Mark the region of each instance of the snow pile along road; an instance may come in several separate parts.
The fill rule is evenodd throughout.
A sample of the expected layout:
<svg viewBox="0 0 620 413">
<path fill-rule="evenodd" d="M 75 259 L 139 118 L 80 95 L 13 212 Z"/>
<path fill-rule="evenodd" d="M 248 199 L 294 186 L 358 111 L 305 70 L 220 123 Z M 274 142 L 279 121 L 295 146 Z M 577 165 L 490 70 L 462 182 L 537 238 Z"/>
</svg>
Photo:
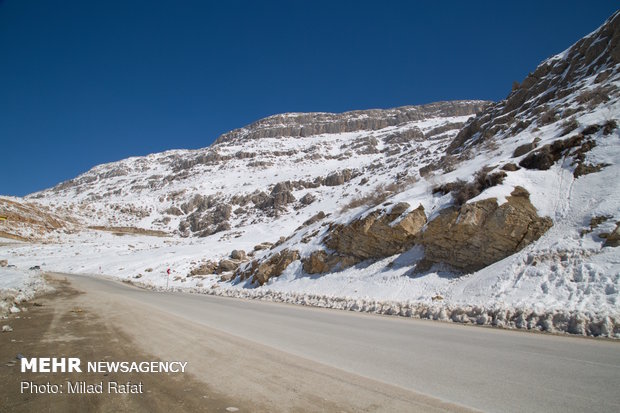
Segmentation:
<svg viewBox="0 0 620 413">
<path fill-rule="evenodd" d="M 40 271 L 36 270 L 22 270 L 14 267 L 8 268 L 4 267 L 0 267 L 0 317 L 4 317 L 10 313 L 17 313 L 21 311 L 19 304 L 32 299 L 38 294 L 45 292 L 51 291 L 51 287 L 47 285 Z"/>
</svg>

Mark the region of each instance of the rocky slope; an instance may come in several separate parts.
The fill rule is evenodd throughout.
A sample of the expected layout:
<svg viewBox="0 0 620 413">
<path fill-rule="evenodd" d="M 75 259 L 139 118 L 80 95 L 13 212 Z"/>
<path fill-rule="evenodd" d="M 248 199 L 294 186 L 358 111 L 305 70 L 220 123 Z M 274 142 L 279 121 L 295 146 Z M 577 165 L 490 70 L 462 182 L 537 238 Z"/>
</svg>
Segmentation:
<svg viewBox="0 0 620 413">
<path fill-rule="evenodd" d="M 363 260 L 385 258 L 419 245 L 424 247 L 424 257 L 416 266 L 417 271 L 429 270 L 433 264 L 448 264 L 452 269 L 468 272 L 478 271 L 521 250 L 544 235 L 560 216 L 543 217 L 530 201 L 528 188 L 536 185 L 531 176 L 520 176 L 526 187 L 503 184 L 506 178 L 524 174 L 518 170 L 546 171 L 557 165 L 571 171 L 574 179 L 612 167 L 611 163 L 591 161 L 589 153 L 601 141 L 610 139 L 613 146 L 617 131 L 620 66 L 620 14 L 616 13 L 600 28 L 561 54 L 545 61 L 502 101 L 488 106 L 465 125 L 447 147 L 445 156 L 435 163 L 429 163 L 417 171 L 423 180 L 444 182 L 433 186 L 431 196 L 442 197 L 434 201 L 414 190 L 408 192 L 406 200 L 419 199 L 420 206 L 414 211 L 408 203 L 386 204 L 363 213 L 361 218 L 340 218 L 345 224 L 332 225 L 316 234 L 316 243 L 325 247 L 311 253 L 304 262 L 304 270 L 309 273 L 320 273 L 353 265 Z M 504 203 L 498 204 L 495 194 L 487 190 L 498 186 Z M 433 204 L 434 214 L 426 216 L 424 205 Z M 456 181 L 446 182 L 444 176 L 458 176 Z M 471 178 L 471 165 L 477 165 L 477 170 Z M 284 244 L 282 248 L 293 249 L 293 245 Z M 620 218 L 614 210 L 614 220 Z M 409 225 L 411 219 L 417 224 Z"/>
<path fill-rule="evenodd" d="M 467 119 L 486 106 L 487 102 L 473 101 L 447 102 L 385 110 L 356 111 L 339 114 L 316 113 L 275 115 L 224 135 L 208 148 L 191 151 L 173 151 L 125 160 L 96 167 L 86 173 L 46 191 L 31 195 L 27 199 L 72 212 L 86 224 L 102 226 L 125 226 L 162 230 L 174 235 L 203 237 L 222 232 L 239 230 L 253 223 L 265 223 L 296 213 L 299 225 L 311 216 L 306 211 L 315 209 L 326 201 L 325 209 L 331 210 L 334 198 L 345 200 L 355 194 L 345 194 L 352 184 L 363 180 L 397 185 L 415 177 L 415 170 L 433 161 L 459 130 Z"/>
</svg>

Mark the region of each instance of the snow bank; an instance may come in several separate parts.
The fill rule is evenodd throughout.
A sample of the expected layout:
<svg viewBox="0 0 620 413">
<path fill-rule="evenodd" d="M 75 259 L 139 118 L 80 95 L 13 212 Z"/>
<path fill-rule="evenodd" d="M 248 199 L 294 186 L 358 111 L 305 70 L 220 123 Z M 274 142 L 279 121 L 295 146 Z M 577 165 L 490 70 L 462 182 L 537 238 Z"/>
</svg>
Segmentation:
<svg viewBox="0 0 620 413">
<path fill-rule="evenodd" d="M 314 294 L 295 293 L 260 289 L 190 288 L 173 287 L 167 291 L 186 292 L 244 299 L 252 299 L 341 310 L 451 322 L 484 326 L 484 325 L 510 329 L 523 329 L 556 333 L 567 333 L 586 336 L 620 338 L 620 316 L 610 316 L 589 311 L 566 310 L 538 311 L 526 308 L 514 308 L 497 305 L 493 307 L 475 306 L 461 306 L 442 303 L 440 299 L 432 304 L 416 302 L 385 301 Z M 141 287 L 164 292 L 164 287 L 129 281 L 130 283 Z"/>
<path fill-rule="evenodd" d="M 18 312 L 20 303 L 33 299 L 38 294 L 44 292 L 51 291 L 52 287 L 47 284 L 42 276 L 40 271 L 28 270 L 22 270 L 14 268 L 0 268 L 0 317 L 3 317 L 10 312 Z"/>
</svg>

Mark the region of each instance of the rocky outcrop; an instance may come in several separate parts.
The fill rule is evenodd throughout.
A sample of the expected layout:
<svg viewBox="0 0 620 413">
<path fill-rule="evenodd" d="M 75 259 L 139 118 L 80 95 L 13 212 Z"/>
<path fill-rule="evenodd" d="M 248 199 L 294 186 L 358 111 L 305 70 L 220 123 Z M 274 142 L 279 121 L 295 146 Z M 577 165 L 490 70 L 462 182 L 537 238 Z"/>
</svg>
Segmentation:
<svg viewBox="0 0 620 413">
<path fill-rule="evenodd" d="M 329 134 L 360 131 L 361 130 L 376 130 L 413 121 L 426 119 L 432 117 L 459 116 L 473 115 L 486 107 L 490 103 L 483 101 L 452 101 L 448 102 L 439 102 L 418 106 L 409 106 L 392 109 L 382 109 L 364 110 L 341 113 L 293 113 L 276 115 L 262 119 L 243 128 L 237 129 L 220 136 L 214 143 L 218 144 L 239 139 L 253 139 L 291 137 L 303 137 L 321 134 Z"/>
<path fill-rule="evenodd" d="M 275 185 L 270 194 L 262 203 L 258 205 L 259 209 L 265 210 L 269 210 L 277 214 L 280 211 L 285 210 L 287 204 L 295 202 L 296 199 L 292 193 L 293 187 L 290 181 L 280 182 Z"/>
<path fill-rule="evenodd" d="M 300 259 L 299 251 L 294 250 L 285 249 L 272 255 L 260 262 L 257 260 L 252 261 L 245 270 L 239 274 L 243 280 L 252 277 L 252 283 L 257 283 L 261 285 L 265 284 L 270 278 L 280 276 L 285 269 L 293 262 Z"/>
<path fill-rule="evenodd" d="M 420 237 L 420 242 L 425 248 L 425 259 L 418 265 L 417 270 L 425 270 L 435 263 L 444 263 L 464 272 L 473 272 L 513 254 L 539 238 L 553 225 L 549 217 L 539 217 L 536 210 L 529 200 L 529 194 L 523 187 L 516 187 L 505 203 L 499 206 L 495 197 L 463 205 L 459 208 L 453 207 L 443 210 L 438 217 L 428 223 L 427 227 Z"/>
<path fill-rule="evenodd" d="M 462 153 L 467 147 L 480 144 L 493 137 L 500 134 L 514 135 L 534 123 L 540 127 L 560 119 L 567 119 L 580 110 L 589 110 L 599 104 L 618 98 L 620 91 L 613 83 L 620 63 L 620 12 L 616 12 L 596 31 L 580 40 L 566 51 L 543 62 L 519 84 L 515 83 L 511 92 L 506 99 L 491 105 L 481 112 L 462 129 L 447 148 L 447 153 L 452 154 Z M 571 94 L 574 96 L 574 106 L 564 100 Z M 594 88 L 582 86 L 589 83 L 590 78 L 593 82 Z"/>
<path fill-rule="evenodd" d="M 351 180 L 354 176 L 351 170 L 347 169 L 339 172 L 334 172 L 330 174 L 326 177 L 324 181 L 324 185 L 329 186 L 337 186 L 342 185 L 347 182 Z"/>
<path fill-rule="evenodd" d="M 357 257 L 328 253 L 322 250 L 313 251 L 307 258 L 302 259 L 303 269 L 307 274 L 320 274 L 347 268 L 360 262 L 361 260 Z"/>
<path fill-rule="evenodd" d="M 403 202 L 395 205 L 388 211 L 384 210 L 377 210 L 346 225 L 336 225 L 331 227 L 328 236 L 325 241 L 326 246 L 342 255 L 355 257 L 361 260 L 372 258 L 382 258 L 402 252 L 412 247 L 419 232 L 426 223 L 426 216 L 421 205 L 416 209 L 402 216 L 409 208 L 409 204 Z"/>
<path fill-rule="evenodd" d="M 416 209 L 406 214 L 405 213 L 411 206 L 403 201 L 395 205 L 389 210 L 377 210 L 346 225 L 331 225 L 324 243 L 331 251 L 317 250 L 302 260 L 304 271 L 309 274 L 317 274 L 340 270 L 349 267 L 367 259 L 377 259 L 387 257 L 405 251 L 413 246 L 420 231 L 426 223 L 426 216 L 421 205 Z"/>
<path fill-rule="evenodd" d="M 204 237 L 223 231 L 230 229 L 230 225 L 228 222 L 232 212 L 232 206 L 228 204 L 222 203 L 203 213 L 200 208 L 186 217 L 186 219 L 180 222 L 179 227 L 181 234 L 186 236 L 189 235 L 189 231 L 195 233 L 200 237 Z"/>
</svg>

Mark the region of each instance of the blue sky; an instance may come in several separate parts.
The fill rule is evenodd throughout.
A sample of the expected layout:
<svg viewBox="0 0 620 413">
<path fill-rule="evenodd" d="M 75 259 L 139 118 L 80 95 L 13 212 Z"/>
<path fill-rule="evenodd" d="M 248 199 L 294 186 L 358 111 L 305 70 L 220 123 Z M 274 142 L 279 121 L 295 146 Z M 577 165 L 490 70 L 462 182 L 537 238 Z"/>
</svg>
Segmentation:
<svg viewBox="0 0 620 413">
<path fill-rule="evenodd" d="M 370 108 L 383 108 L 453 99 L 502 99 L 508 94 L 513 80 L 522 80 L 541 60 L 562 50 L 595 29 L 616 10 L 612 1 L 549 2 L 305 1 L 166 1 L 0 0 L 0 195 L 23 195 L 58 184 L 102 163 L 170 149 L 206 147 L 222 133 L 272 114 L 297 111 L 341 111 Z"/>
</svg>

